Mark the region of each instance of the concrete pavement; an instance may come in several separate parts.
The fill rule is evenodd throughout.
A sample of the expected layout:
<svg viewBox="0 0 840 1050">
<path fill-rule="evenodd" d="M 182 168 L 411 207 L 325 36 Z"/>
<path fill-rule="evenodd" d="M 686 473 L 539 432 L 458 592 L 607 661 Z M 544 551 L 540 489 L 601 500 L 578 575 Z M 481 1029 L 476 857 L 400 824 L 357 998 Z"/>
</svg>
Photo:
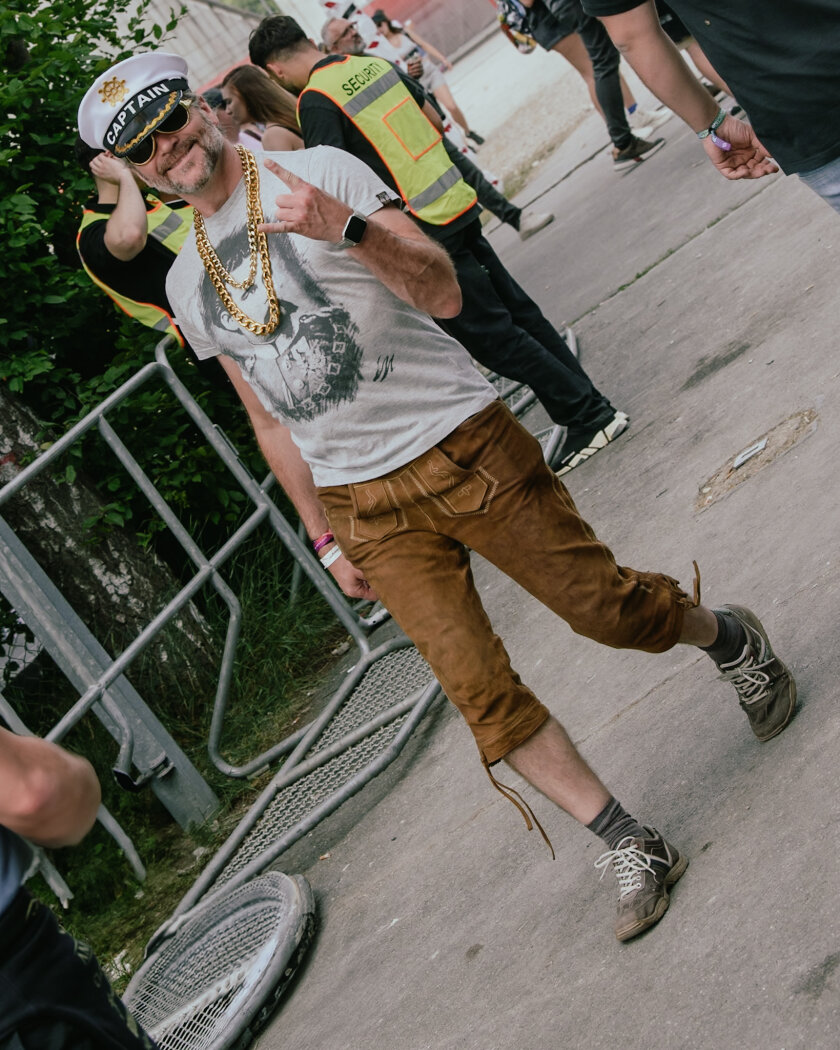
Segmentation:
<svg viewBox="0 0 840 1050">
<path fill-rule="evenodd" d="M 682 647 L 660 656 L 611 651 L 580 638 L 491 567 L 474 559 L 487 608 L 525 681 L 549 704 L 607 784 L 634 815 L 657 824 L 692 860 L 662 923 L 634 943 L 619 945 L 611 932 L 617 890 L 611 874 L 600 884 L 592 865 L 602 844 L 502 768 L 499 778 L 524 791 L 555 845 L 557 861 L 488 782 L 469 733 L 446 703 L 439 704 L 396 765 L 282 858 L 284 870 L 305 872 L 317 896 L 321 929 L 306 964 L 258 1045 L 263 1050 L 569 1050 L 691 1048 L 758 1050 L 833 1050 L 840 1042 L 840 922 L 836 905 L 838 824 L 836 683 L 840 610 L 838 455 L 840 448 L 840 367 L 835 349 L 839 324 L 840 219 L 793 178 L 730 185 L 713 171 L 691 133 L 675 118 L 660 128 L 668 147 L 624 177 L 612 172 L 602 125 L 593 114 L 539 170 L 520 198 L 556 212 L 557 221 L 523 245 L 509 228 L 491 228 L 491 241 L 514 274 L 556 323 L 575 322 L 583 363 L 595 381 L 633 421 L 626 435 L 564 479 L 585 515 L 623 563 L 668 572 L 690 587 L 692 558 L 701 566 L 705 603 L 739 602 L 755 608 L 798 680 L 802 709 L 784 734 L 763 746 L 754 739 L 731 691 L 700 652 Z M 754 461 L 746 481 L 704 506 L 706 482 L 738 453 L 789 418 L 810 409 L 814 418 L 792 448 Z M 479 108 L 463 86 L 463 108 Z"/>
</svg>

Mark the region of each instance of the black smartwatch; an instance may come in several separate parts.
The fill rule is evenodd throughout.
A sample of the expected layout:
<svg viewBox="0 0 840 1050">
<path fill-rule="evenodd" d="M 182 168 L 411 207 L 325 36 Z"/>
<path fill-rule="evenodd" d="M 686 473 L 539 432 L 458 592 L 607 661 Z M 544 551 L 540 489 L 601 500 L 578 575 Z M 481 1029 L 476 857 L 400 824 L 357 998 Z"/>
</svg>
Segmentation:
<svg viewBox="0 0 840 1050">
<path fill-rule="evenodd" d="M 365 233 L 367 226 L 367 220 L 365 216 L 355 211 L 348 219 L 342 231 L 342 239 L 337 243 L 337 247 L 343 249 L 354 247 L 360 243 Z"/>
</svg>

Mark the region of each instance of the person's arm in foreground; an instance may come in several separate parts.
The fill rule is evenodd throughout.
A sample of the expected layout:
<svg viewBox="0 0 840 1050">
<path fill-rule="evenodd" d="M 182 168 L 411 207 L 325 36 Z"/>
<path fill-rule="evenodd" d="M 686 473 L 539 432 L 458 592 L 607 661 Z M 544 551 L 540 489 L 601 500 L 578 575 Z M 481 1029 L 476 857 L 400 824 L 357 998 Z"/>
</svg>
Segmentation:
<svg viewBox="0 0 840 1050">
<path fill-rule="evenodd" d="M 147 242 L 147 213 L 144 199 L 130 168 L 124 161 L 106 152 L 91 160 L 90 170 L 97 178 L 116 187 L 118 194 L 116 206 L 106 222 L 104 238 L 105 246 L 114 257 L 122 261 L 130 261 L 141 252 Z"/>
<path fill-rule="evenodd" d="M 223 354 L 219 360 L 230 379 L 247 411 L 259 445 L 268 465 L 298 512 L 309 537 L 313 540 L 329 531 L 329 526 L 313 480 L 310 468 L 303 459 L 287 427 L 267 412 L 242 374 L 237 363 Z M 361 573 L 342 555 L 328 569 L 344 593 L 351 597 L 375 601 L 377 596 Z M 323 547 L 322 557 L 333 548 L 333 543 Z"/>
<path fill-rule="evenodd" d="M 0 824 L 39 845 L 52 848 L 78 844 L 93 825 L 101 799 L 99 782 L 90 763 L 52 743 L 36 737 L 18 736 L 0 727 Z"/>
<path fill-rule="evenodd" d="M 680 117 L 697 133 L 708 128 L 718 113 L 718 106 L 691 72 L 675 46 L 661 29 L 653 1 L 647 2 L 626 12 L 600 18 L 616 47 L 651 91 Z M 712 162 L 727 179 L 757 178 L 776 172 L 778 168 L 756 136 L 751 126 L 728 115 L 715 132 L 718 138 L 731 144 L 731 150 L 719 148 L 709 136 L 702 140 L 703 147 Z"/>
<path fill-rule="evenodd" d="M 367 229 L 360 244 L 348 250 L 348 254 L 357 260 L 394 294 L 410 305 L 437 318 L 455 317 L 461 311 L 461 294 L 451 261 L 444 249 L 424 235 L 410 218 L 395 207 L 387 206 L 368 217 Z M 281 167 L 270 159 L 264 165 L 292 191 L 277 197 L 275 220 L 261 225 L 260 229 L 270 234 L 296 233 L 313 239 L 339 243 L 344 227 L 353 210 L 343 202 Z"/>
</svg>

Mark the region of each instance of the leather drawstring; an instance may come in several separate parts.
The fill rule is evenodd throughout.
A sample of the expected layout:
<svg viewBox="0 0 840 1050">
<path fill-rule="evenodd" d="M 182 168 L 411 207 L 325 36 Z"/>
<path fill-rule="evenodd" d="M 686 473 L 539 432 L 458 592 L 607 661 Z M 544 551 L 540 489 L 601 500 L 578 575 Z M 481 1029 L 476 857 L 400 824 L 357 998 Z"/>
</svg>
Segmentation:
<svg viewBox="0 0 840 1050">
<path fill-rule="evenodd" d="M 520 811 L 525 821 L 526 826 L 529 831 L 535 826 L 548 846 L 553 859 L 556 859 L 555 851 L 544 829 L 528 804 L 516 790 L 498 782 L 492 773 L 486 758 L 482 755 L 482 762 L 489 777 L 495 788 Z"/>
<path fill-rule="evenodd" d="M 693 607 L 698 608 L 701 602 L 701 580 L 699 566 L 695 559 L 692 563 L 694 568 L 695 575 L 693 589 Z"/>
</svg>

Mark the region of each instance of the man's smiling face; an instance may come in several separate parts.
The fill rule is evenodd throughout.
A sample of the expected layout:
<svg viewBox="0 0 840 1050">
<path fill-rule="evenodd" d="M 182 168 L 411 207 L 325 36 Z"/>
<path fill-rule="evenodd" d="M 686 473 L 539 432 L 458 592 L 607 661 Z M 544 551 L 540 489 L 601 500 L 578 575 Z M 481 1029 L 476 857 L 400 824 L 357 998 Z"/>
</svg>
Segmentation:
<svg viewBox="0 0 840 1050">
<path fill-rule="evenodd" d="M 150 186 L 163 192 L 185 197 L 201 191 L 211 179 L 224 148 L 225 141 L 204 100 L 197 100 L 191 107 L 189 120 L 183 129 L 175 134 L 156 135 L 156 150 L 148 164 L 134 166 L 140 177 Z"/>
</svg>

